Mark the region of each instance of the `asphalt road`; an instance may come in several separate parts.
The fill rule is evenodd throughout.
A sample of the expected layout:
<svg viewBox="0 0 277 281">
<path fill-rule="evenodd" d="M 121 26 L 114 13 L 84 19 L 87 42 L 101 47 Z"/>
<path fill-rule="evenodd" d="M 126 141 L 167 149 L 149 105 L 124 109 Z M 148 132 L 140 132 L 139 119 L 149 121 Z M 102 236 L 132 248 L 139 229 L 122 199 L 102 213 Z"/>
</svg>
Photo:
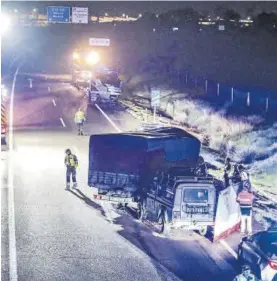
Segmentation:
<svg viewBox="0 0 277 281">
<path fill-rule="evenodd" d="M 151 226 L 139 223 L 127 212 L 119 210 L 109 203 L 92 201 L 91 191 L 87 186 L 88 148 L 88 136 L 77 136 L 73 120 L 75 111 L 81 106 L 87 111 L 88 122 L 85 126 L 85 130 L 88 135 L 93 133 L 114 132 L 114 128 L 97 108 L 87 108 L 84 95 L 67 83 L 34 78 L 33 88 L 29 88 L 29 83 L 24 77 L 19 76 L 16 84 L 14 104 L 14 150 L 12 154 L 6 151 L 1 154 L 2 184 L 1 194 L 2 226 L 2 281 L 15 280 L 17 272 L 17 280 L 31 281 L 94 280 L 153 280 L 223 280 L 232 280 L 238 270 L 236 259 L 220 244 L 214 244 L 195 233 L 175 233 L 170 237 L 159 236 Z M 65 148 L 71 148 L 77 155 L 81 163 L 77 171 L 78 191 L 65 191 L 65 169 L 63 163 Z M 123 130 L 137 128 L 140 123 L 126 112 L 113 112 L 109 111 L 105 113 Z M 8 210 L 13 202 L 15 211 L 15 225 L 16 252 L 8 250 L 13 234 L 8 232 L 11 219 L 8 215 Z M 8 188 L 9 163 L 13 163 L 12 172 L 14 183 L 14 201 L 10 202 Z M 9 263 L 12 259 L 12 255 L 16 255 L 16 273 L 9 274 Z M 11 155 L 14 161 L 9 160 Z"/>
</svg>

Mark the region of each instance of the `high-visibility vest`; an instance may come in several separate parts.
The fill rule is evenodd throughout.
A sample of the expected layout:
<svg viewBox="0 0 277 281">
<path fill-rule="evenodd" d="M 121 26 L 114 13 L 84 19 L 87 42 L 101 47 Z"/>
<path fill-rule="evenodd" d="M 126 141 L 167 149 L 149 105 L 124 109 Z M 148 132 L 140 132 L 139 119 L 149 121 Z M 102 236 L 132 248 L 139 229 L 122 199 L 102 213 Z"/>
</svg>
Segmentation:
<svg viewBox="0 0 277 281">
<path fill-rule="evenodd" d="M 85 115 L 83 111 L 77 111 L 75 115 L 75 123 L 80 123 L 84 121 L 85 117 Z"/>
<path fill-rule="evenodd" d="M 250 207 L 252 207 L 255 196 L 251 193 L 247 191 L 244 190 L 242 191 L 238 194 L 237 200 L 241 206 Z"/>
<path fill-rule="evenodd" d="M 76 168 L 78 167 L 78 161 L 76 155 L 72 154 L 68 155 L 66 155 L 65 160 L 65 164 L 68 166 Z"/>
</svg>

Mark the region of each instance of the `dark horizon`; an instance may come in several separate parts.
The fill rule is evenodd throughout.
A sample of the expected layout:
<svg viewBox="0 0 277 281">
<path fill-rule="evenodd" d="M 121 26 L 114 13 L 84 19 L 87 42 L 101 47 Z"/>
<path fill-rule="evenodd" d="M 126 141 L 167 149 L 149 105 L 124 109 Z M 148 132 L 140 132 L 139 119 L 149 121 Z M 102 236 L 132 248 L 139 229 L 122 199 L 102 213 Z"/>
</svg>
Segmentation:
<svg viewBox="0 0 277 281">
<path fill-rule="evenodd" d="M 61 6 L 65 6 L 67 5 L 72 6 L 89 7 L 90 13 L 109 13 L 112 15 L 116 15 L 125 13 L 131 16 L 137 16 L 139 13 L 150 12 L 159 14 L 171 10 L 182 9 L 187 7 L 191 7 L 200 13 L 215 13 L 221 7 L 224 9 L 232 9 L 238 12 L 243 16 L 249 16 L 261 13 L 262 12 L 277 12 L 277 2 L 271 1 L 266 2 L 248 1 L 240 2 L 242 1 L 210 1 L 212 2 L 204 1 L 185 1 L 187 2 L 179 1 L 27 1 L 29 2 L 21 1 L 2 1 L 2 8 L 13 9 L 17 9 L 23 12 L 27 12 L 31 9 L 36 8 L 42 13 L 46 11 L 46 7 L 52 5 Z"/>
</svg>

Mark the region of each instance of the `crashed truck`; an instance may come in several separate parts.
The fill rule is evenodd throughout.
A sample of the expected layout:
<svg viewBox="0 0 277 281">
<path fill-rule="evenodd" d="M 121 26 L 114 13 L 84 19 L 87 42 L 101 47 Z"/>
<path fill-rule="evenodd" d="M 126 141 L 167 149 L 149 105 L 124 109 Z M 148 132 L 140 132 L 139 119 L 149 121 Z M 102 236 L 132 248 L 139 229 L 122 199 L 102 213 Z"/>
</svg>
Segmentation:
<svg viewBox="0 0 277 281">
<path fill-rule="evenodd" d="M 176 128 L 166 127 L 143 131 L 94 135 L 90 136 L 89 147 L 89 157 L 88 186 L 94 189 L 94 200 L 106 200 L 120 204 L 125 204 L 136 210 L 138 218 L 154 222 L 161 233 L 166 231 L 170 228 L 182 228 L 188 230 L 197 230 L 202 236 L 212 232 L 214 241 L 224 237 L 237 229 L 240 223 L 239 206 L 236 200 L 236 193 L 231 187 L 224 190 L 219 189 L 214 178 L 210 176 L 197 176 L 196 172 L 201 146 L 201 142 L 195 137 L 183 130 Z"/>
</svg>

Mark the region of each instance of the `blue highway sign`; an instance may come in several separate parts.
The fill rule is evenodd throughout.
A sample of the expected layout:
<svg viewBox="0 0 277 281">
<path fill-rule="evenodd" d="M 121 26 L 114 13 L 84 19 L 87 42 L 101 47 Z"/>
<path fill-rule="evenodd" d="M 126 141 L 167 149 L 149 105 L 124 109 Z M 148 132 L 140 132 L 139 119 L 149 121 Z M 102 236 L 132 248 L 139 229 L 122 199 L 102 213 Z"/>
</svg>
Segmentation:
<svg viewBox="0 0 277 281">
<path fill-rule="evenodd" d="M 48 7 L 47 8 L 47 18 L 48 22 L 66 23 L 69 23 L 70 21 L 70 7 L 56 6 L 50 6 Z"/>
</svg>

